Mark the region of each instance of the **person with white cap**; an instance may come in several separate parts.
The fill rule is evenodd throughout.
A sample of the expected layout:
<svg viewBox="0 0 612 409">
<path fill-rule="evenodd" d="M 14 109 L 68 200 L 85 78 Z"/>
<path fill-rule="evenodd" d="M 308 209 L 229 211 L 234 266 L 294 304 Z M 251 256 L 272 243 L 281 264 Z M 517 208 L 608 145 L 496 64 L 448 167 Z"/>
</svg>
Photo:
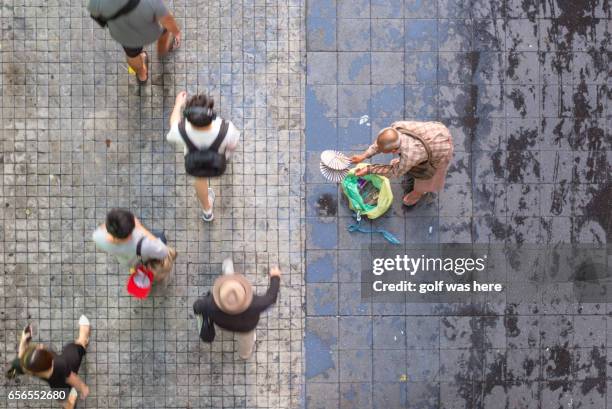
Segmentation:
<svg viewBox="0 0 612 409">
<path fill-rule="evenodd" d="M 91 328 L 90 320 L 82 314 L 79 320 L 79 335 L 75 341 L 64 346 L 60 355 L 56 353 L 43 344 L 31 344 L 32 336 L 32 329 L 31 325 L 26 326 L 22 333 L 18 351 L 18 356 L 13 362 L 10 369 L 6 373 L 7 378 L 12 379 L 17 375 L 30 374 L 47 382 L 53 391 L 53 396 L 57 398 L 64 409 L 72 409 L 76 406 L 77 396 L 84 400 L 89 394 L 89 388 L 78 375 L 79 370 L 88 345 Z"/>
<path fill-rule="evenodd" d="M 238 345 L 238 353 L 241 358 L 247 360 L 252 354 L 256 338 L 256 329 L 261 313 L 276 302 L 279 290 L 281 270 L 276 266 L 270 269 L 270 285 L 265 295 L 259 295 L 253 294 L 253 290 L 251 285 L 244 275 L 235 273 L 232 260 L 227 258 L 222 265 L 223 275 L 216 279 L 213 286 L 213 291 L 204 297 L 197 300 L 193 305 L 194 313 L 209 317 L 215 325 L 223 329 L 237 333 Z"/>
</svg>

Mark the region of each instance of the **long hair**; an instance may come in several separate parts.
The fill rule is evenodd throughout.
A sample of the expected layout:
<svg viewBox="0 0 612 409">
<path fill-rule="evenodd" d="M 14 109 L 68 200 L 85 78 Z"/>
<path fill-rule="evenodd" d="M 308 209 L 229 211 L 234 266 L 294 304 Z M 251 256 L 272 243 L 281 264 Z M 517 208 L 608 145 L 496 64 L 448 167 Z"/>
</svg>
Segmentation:
<svg viewBox="0 0 612 409">
<path fill-rule="evenodd" d="M 44 348 L 40 348 L 35 344 L 28 346 L 23 356 L 20 361 L 22 368 L 28 372 L 35 373 L 43 372 L 50 369 L 52 366 L 54 355 L 52 352 Z"/>
</svg>

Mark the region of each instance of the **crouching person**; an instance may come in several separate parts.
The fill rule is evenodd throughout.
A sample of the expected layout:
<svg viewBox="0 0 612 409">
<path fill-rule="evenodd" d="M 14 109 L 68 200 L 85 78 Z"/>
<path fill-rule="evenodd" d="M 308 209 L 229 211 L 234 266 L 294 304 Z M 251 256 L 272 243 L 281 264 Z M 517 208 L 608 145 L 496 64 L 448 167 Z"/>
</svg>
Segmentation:
<svg viewBox="0 0 612 409">
<path fill-rule="evenodd" d="M 52 390 L 52 396 L 58 399 L 64 409 L 74 409 L 77 402 L 77 396 L 84 400 L 89 394 L 89 387 L 83 382 L 78 373 L 82 360 L 86 353 L 91 328 L 89 320 L 84 315 L 79 318 L 79 336 L 74 342 L 66 344 L 63 348 L 61 354 L 57 354 L 42 344 L 32 344 L 32 330 L 30 324 L 23 330 L 18 351 L 18 357 L 13 362 L 11 368 L 6 372 L 7 378 L 11 379 L 19 375 L 28 374 L 46 381 Z"/>
<path fill-rule="evenodd" d="M 113 209 L 107 214 L 106 223 L 98 227 L 94 232 L 92 238 L 98 248 L 114 256 L 120 264 L 128 269 L 134 267 L 141 262 L 151 269 L 154 274 L 154 282 L 160 282 L 164 285 L 168 284 L 177 254 L 175 250 L 167 246 L 165 237 L 162 233 L 159 238 L 145 228 L 131 212 L 123 209 Z"/>
<path fill-rule="evenodd" d="M 222 266 L 223 275 L 215 280 L 212 293 L 209 293 L 204 297 L 196 301 L 193 306 L 194 314 L 203 316 L 203 328 L 209 327 L 209 332 L 213 332 L 209 342 L 214 338 L 214 324 L 225 330 L 236 332 L 238 341 L 238 353 L 241 358 L 247 360 L 252 354 L 256 339 L 256 329 L 261 313 L 276 302 L 279 290 L 281 270 L 275 266 L 270 269 L 270 285 L 265 295 L 260 296 L 253 293 L 252 286 L 242 274 L 235 274 L 232 259 L 226 259 Z"/>
</svg>

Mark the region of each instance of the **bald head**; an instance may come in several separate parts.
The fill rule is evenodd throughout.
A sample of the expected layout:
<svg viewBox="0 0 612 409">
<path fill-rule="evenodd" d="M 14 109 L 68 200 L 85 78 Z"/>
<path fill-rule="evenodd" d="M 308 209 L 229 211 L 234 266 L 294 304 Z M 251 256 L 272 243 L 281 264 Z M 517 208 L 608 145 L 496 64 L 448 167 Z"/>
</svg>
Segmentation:
<svg viewBox="0 0 612 409">
<path fill-rule="evenodd" d="M 376 140 L 377 146 L 380 151 L 384 153 L 390 153 L 400 148 L 400 143 L 399 132 L 393 128 L 389 127 L 383 129 L 379 132 Z"/>
</svg>

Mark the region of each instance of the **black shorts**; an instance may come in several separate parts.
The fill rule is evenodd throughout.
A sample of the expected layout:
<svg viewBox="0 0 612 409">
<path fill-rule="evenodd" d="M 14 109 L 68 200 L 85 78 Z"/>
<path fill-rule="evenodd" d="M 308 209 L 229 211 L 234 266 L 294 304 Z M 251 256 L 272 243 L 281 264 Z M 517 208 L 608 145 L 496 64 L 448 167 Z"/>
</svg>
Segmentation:
<svg viewBox="0 0 612 409">
<path fill-rule="evenodd" d="M 82 361 L 82 359 L 86 353 L 86 349 L 82 346 L 78 344 L 74 343 L 69 343 L 63 347 L 61 355 L 62 357 L 68 365 L 71 371 L 77 374 Z"/>
<path fill-rule="evenodd" d="M 144 47 L 133 48 L 122 46 L 126 54 L 129 58 L 134 58 L 139 56 L 142 52 Z"/>
</svg>

